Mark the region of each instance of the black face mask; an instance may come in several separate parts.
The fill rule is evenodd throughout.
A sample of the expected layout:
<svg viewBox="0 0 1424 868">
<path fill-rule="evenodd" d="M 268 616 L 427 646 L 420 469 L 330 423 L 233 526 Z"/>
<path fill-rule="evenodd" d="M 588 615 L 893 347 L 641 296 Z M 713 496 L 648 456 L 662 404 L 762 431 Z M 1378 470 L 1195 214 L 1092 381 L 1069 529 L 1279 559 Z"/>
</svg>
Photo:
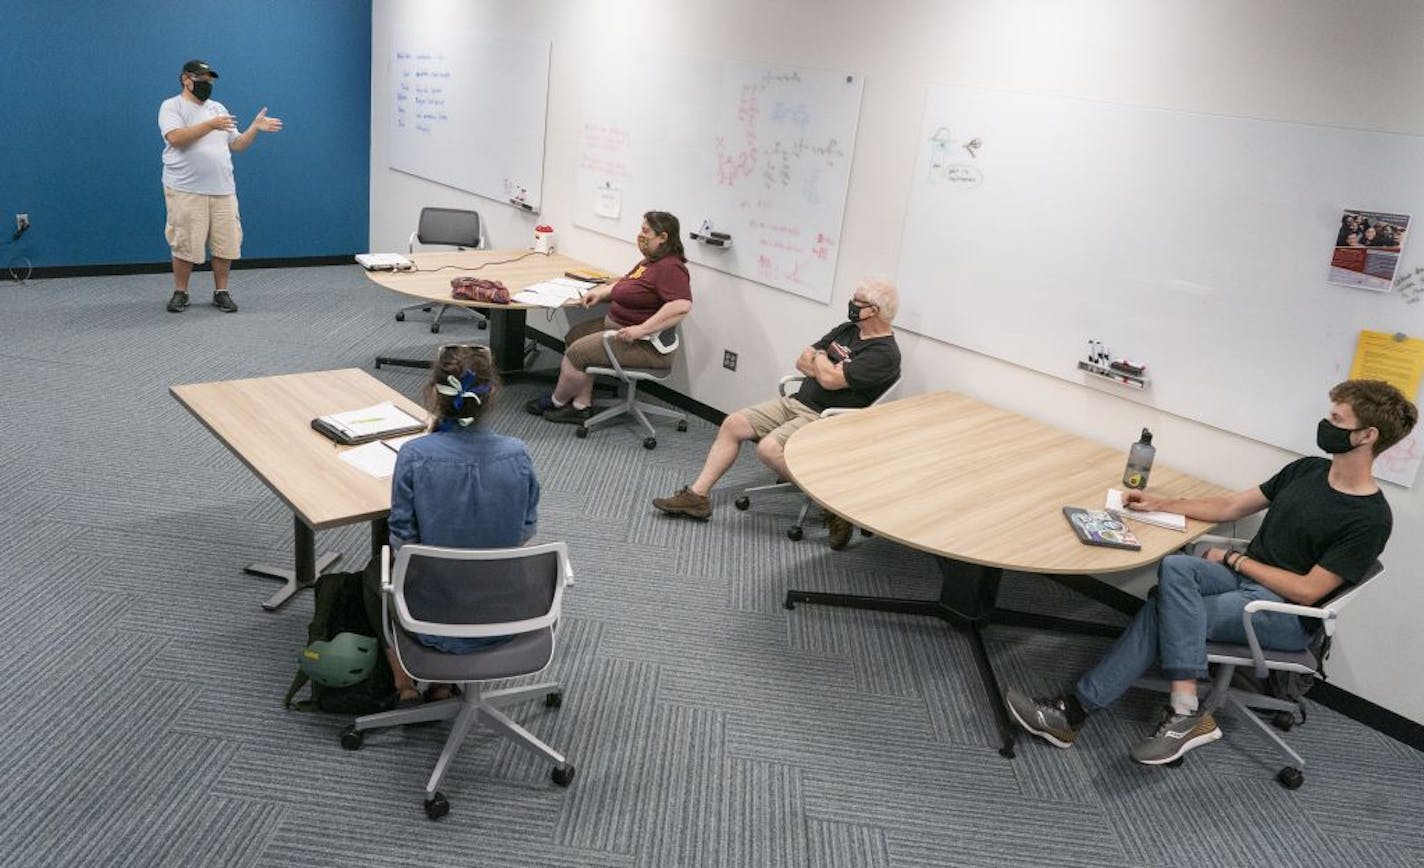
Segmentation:
<svg viewBox="0 0 1424 868">
<path fill-rule="evenodd" d="M 859 323 L 861 319 L 861 312 L 864 308 L 859 305 L 852 299 L 848 304 L 847 312 L 849 321 L 853 323 Z"/>
<path fill-rule="evenodd" d="M 1351 441 L 1351 436 L 1354 432 L 1364 430 L 1369 426 L 1353 429 L 1342 428 L 1335 425 L 1327 418 L 1322 418 L 1317 427 L 1317 444 L 1319 448 L 1328 454 L 1342 454 L 1357 448 Z"/>
<path fill-rule="evenodd" d="M 211 81 L 198 80 L 194 79 L 192 83 L 192 94 L 199 102 L 204 102 L 211 96 L 213 85 Z"/>
</svg>

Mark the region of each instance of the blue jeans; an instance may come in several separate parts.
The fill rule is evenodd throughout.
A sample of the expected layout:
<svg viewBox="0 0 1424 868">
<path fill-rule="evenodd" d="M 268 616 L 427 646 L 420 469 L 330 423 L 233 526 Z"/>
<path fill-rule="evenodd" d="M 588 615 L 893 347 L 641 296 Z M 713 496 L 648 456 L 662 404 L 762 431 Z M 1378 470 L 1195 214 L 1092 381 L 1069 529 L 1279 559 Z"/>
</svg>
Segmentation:
<svg viewBox="0 0 1424 868">
<path fill-rule="evenodd" d="M 1244 606 L 1254 600 L 1282 601 L 1281 597 L 1263 586 L 1239 576 L 1221 564 L 1182 554 L 1165 557 L 1158 568 L 1158 584 L 1127 628 L 1098 663 L 1078 680 L 1074 692 L 1086 711 L 1101 708 L 1116 700 L 1155 664 L 1171 680 L 1197 679 L 1207 676 L 1206 641 L 1247 644 L 1241 617 Z M 1306 649 L 1310 638 L 1297 616 L 1265 611 L 1252 616 L 1255 633 L 1264 648 L 1293 651 Z"/>
</svg>

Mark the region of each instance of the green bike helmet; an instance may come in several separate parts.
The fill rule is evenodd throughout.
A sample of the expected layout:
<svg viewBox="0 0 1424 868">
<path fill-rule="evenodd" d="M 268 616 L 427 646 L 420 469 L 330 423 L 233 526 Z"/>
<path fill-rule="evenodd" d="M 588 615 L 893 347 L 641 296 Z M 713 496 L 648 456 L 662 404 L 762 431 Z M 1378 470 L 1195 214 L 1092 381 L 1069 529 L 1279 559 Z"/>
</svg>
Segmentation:
<svg viewBox="0 0 1424 868">
<path fill-rule="evenodd" d="M 377 641 L 373 637 L 344 632 L 336 635 L 331 640 L 312 643 L 303 650 L 299 659 L 299 667 L 313 682 L 325 687 L 340 688 L 352 686 L 364 680 L 371 674 L 377 659 Z"/>
</svg>

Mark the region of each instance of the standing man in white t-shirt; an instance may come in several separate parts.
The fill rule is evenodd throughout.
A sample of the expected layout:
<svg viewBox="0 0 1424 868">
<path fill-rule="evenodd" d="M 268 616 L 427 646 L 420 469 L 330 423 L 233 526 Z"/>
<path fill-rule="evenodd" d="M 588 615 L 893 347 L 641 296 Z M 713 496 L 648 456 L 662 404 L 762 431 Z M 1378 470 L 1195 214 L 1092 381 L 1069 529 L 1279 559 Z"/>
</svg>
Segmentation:
<svg viewBox="0 0 1424 868">
<path fill-rule="evenodd" d="M 191 60 L 183 65 L 179 80 L 183 91 L 161 103 L 159 115 L 160 130 L 165 142 L 162 179 L 167 209 L 165 236 L 171 248 L 175 290 L 166 309 L 177 314 L 188 306 L 188 284 L 194 266 L 203 262 L 210 248 L 214 283 L 213 304 L 225 313 L 238 310 L 226 287 L 232 260 L 239 258 L 242 237 L 231 154 L 249 148 L 259 132 L 277 132 L 283 127 L 280 119 L 268 117 L 264 106 L 247 129 L 239 134 L 236 121 L 222 104 L 209 98 L 218 74 L 203 60 Z"/>
</svg>

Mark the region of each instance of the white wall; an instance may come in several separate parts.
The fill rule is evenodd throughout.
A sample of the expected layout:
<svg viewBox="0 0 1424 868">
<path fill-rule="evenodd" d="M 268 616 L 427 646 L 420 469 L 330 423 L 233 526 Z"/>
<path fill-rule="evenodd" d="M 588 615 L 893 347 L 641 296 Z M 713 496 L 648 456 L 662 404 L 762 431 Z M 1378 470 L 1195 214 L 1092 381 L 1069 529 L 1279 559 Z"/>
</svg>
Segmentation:
<svg viewBox="0 0 1424 868">
<path fill-rule="evenodd" d="M 386 168 L 385 62 L 389 33 L 398 25 L 439 23 L 493 34 L 547 37 L 553 44 L 542 220 L 555 225 L 562 251 L 608 269 L 625 269 L 637 258 L 634 246 L 572 226 L 580 113 L 579 70 L 584 58 L 647 46 L 676 53 L 774 61 L 859 72 L 867 77 L 835 288 L 829 307 L 700 267 L 692 275 L 697 307 L 686 328 L 678 390 L 725 411 L 761 399 L 803 346 L 838 319 L 859 275 L 894 275 L 926 87 L 932 80 L 1204 112 L 1424 134 L 1418 94 L 1424 91 L 1424 64 L 1418 63 L 1418 35 L 1424 32 L 1424 5 L 1411 0 L 1253 0 L 1079 0 L 1070 4 L 1045 0 L 730 0 L 713 4 L 613 0 L 501 2 L 497 0 L 374 0 L 371 250 L 399 249 L 424 204 L 476 207 L 487 217 L 494 246 L 526 246 L 535 221 L 508 208 Z M 901 335 L 908 392 L 953 388 L 1124 449 L 1144 424 L 1155 430 L 1160 461 L 1224 485 L 1245 487 L 1263 480 L 1294 455 L 1251 440 L 1122 400 L 1109 391 L 1073 384 L 917 336 Z M 1424 558 L 1424 488 L 1385 487 L 1395 515 L 1395 535 L 1384 557 L 1390 574 L 1348 612 L 1329 669 L 1334 684 L 1424 724 L 1424 693 L 1416 686 L 1424 661 L 1424 632 L 1417 628 L 1424 598 L 1416 567 Z M 719 366 L 723 347 L 739 353 L 738 372 Z M 1140 576 L 1119 583 L 1140 594 L 1151 580 Z"/>
</svg>

